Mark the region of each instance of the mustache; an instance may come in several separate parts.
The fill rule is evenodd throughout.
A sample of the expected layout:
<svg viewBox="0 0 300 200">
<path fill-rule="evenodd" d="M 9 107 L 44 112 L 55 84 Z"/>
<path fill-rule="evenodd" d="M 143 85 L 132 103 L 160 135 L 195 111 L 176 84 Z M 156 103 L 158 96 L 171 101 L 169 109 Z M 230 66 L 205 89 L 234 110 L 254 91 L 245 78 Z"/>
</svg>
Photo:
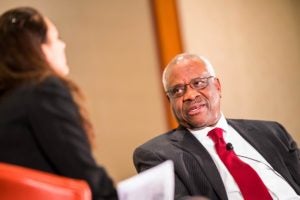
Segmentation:
<svg viewBox="0 0 300 200">
<path fill-rule="evenodd" d="M 184 103 L 187 104 L 189 106 L 200 103 L 205 103 L 206 105 L 207 102 L 205 98 L 201 96 L 197 96 L 195 99 L 187 101 Z"/>
</svg>

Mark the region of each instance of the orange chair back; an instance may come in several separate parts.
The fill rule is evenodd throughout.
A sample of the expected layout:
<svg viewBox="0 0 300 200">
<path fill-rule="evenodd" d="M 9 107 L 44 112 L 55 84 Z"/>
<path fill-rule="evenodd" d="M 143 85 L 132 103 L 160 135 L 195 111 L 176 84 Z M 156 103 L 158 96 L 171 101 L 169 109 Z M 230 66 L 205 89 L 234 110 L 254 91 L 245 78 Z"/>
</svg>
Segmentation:
<svg viewBox="0 0 300 200">
<path fill-rule="evenodd" d="M 10 164 L 4 163 L 0 163 L 0 199 L 3 200 L 91 200 L 91 192 L 89 187 L 87 183 L 83 180 L 73 179 L 39 171 Z"/>
</svg>

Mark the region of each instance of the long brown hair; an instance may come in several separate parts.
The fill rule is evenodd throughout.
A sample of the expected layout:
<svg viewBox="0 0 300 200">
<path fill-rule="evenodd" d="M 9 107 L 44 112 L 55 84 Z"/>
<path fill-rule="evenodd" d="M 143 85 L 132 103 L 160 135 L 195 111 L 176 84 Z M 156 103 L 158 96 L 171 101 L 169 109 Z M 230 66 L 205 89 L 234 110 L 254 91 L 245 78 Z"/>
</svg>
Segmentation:
<svg viewBox="0 0 300 200">
<path fill-rule="evenodd" d="M 49 65 L 41 48 L 42 43 L 45 43 L 47 39 L 47 25 L 42 14 L 35 9 L 30 7 L 19 7 L 7 11 L 0 16 L 0 97 L 8 91 L 26 82 L 33 82 L 38 83 L 42 81 L 47 77 L 51 76 L 55 76 L 62 80 L 68 88 L 69 88 L 74 100 L 78 107 L 82 124 L 85 130 L 91 146 L 93 146 L 94 135 L 92 126 L 85 108 L 83 105 L 83 96 L 81 91 L 77 85 L 71 80 L 61 76 L 54 71 Z"/>
</svg>

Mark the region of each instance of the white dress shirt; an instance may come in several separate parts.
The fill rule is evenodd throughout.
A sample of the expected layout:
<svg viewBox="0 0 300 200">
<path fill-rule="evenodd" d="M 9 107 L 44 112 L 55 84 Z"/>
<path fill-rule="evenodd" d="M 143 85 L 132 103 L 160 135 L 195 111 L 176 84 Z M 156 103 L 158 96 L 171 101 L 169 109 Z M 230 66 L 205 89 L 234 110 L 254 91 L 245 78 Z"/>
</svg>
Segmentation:
<svg viewBox="0 0 300 200">
<path fill-rule="evenodd" d="M 211 156 L 213 160 L 216 165 L 222 179 L 229 199 L 236 200 L 243 199 L 243 198 L 237 184 L 228 170 L 219 157 L 214 147 L 214 143 L 207 135 L 209 131 L 216 127 L 222 128 L 224 133 L 223 134 L 224 139 L 226 143 L 232 143 L 235 152 L 241 160 L 248 164 L 255 170 L 262 180 L 268 189 L 273 199 L 288 200 L 300 200 L 300 196 L 296 194 L 294 190 L 279 173 L 274 170 L 269 163 L 265 160 L 261 154 L 256 151 L 235 129 L 228 124 L 223 114 L 215 127 L 207 127 L 203 129 L 194 131 L 195 130 L 189 130 L 200 142 L 207 150 Z"/>
</svg>

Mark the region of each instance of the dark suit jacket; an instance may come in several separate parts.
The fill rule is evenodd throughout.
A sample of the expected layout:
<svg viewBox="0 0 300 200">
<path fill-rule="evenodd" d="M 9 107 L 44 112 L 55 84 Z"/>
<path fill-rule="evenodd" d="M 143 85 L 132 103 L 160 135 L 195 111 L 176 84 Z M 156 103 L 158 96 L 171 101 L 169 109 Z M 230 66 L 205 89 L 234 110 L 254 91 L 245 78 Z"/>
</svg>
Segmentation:
<svg viewBox="0 0 300 200">
<path fill-rule="evenodd" d="M 26 84 L 10 91 L 6 94 L 0 96 L 0 162 L 5 162 L 19 165 L 65 176 L 80 179 L 85 179 L 89 184 L 92 190 L 93 195 L 93 199 L 117 199 L 116 191 L 111 180 L 103 167 L 97 165 L 92 156 L 91 150 L 84 130 L 80 122 L 79 113 L 67 87 L 58 78 L 50 77 L 38 85 L 34 84 Z"/>
<path fill-rule="evenodd" d="M 222 180 L 214 163 L 208 152 L 196 138 L 185 128 L 180 127 L 155 138 L 147 142 L 136 149 L 134 153 L 134 163 L 138 172 L 144 171 L 166 160 L 173 160 L 175 169 L 175 199 L 180 199 L 189 196 L 205 196 L 211 199 L 228 199 Z M 281 125 L 275 122 L 247 120 L 233 120 L 227 119 L 228 123 L 232 126 L 271 164 L 274 169 L 282 175 L 298 194 L 300 194 L 300 152 L 295 142 Z"/>
</svg>

